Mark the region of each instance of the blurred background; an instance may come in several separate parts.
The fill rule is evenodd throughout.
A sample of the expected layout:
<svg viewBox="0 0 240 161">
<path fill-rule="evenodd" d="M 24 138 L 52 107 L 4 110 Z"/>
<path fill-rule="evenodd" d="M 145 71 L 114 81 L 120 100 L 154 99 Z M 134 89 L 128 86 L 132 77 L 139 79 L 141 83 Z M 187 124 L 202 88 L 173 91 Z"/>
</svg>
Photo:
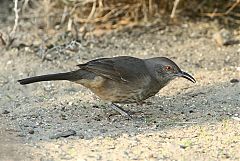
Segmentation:
<svg viewBox="0 0 240 161">
<path fill-rule="evenodd" d="M 23 42 L 16 42 L 15 46 L 19 46 L 39 45 L 44 42 L 46 47 L 53 46 L 60 43 L 66 43 L 72 40 L 79 41 L 121 31 L 131 32 L 135 28 L 144 28 L 141 30 L 152 30 L 157 30 L 163 30 L 166 26 L 179 25 L 189 22 L 196 23 L 200 21 L 211 22 L 216 23 L 211 27 L 217 27 L 216 32 L 224 28 L 229 29 L 229 28 L 236 29 L 235 35 L 239 36 L 240 14 L 240 4 L 239 0 L 169 0 L 134 0 L 130 1 L 124 0 L 110 0 L 106 1 L 102 0 L 61 0 L 57 1 L 45 0 L 40 1 L 34 0 L 21 0 L 15 1 L 1 0 L 1 12 L 0 10 L 1 26 L 12 23 L 2 37 L 8 45 L 14 42 L 13 38 Z M 222 31 L 214 35 L 214 38 L 219 45 L 235 43 L 229 39 L 229 31 Z M 15 32 L 20 32 L 23 34 L 15 34 Z"/>
</svg>

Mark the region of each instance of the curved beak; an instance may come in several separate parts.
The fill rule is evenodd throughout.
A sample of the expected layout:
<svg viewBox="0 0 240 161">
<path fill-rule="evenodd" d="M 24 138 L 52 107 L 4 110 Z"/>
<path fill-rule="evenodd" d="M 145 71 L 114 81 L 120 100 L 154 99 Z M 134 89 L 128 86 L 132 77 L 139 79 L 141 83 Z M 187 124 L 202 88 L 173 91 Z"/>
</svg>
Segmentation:
<svg viewBox="0 0 240 161">
<path fill-rule="evenodd" d="M 196 83 L 196 80 L 189 74 L 185 72 L 182 71 L 176 75 L 179 77 L 182 77 L 194 83 Z"/>
</svg>

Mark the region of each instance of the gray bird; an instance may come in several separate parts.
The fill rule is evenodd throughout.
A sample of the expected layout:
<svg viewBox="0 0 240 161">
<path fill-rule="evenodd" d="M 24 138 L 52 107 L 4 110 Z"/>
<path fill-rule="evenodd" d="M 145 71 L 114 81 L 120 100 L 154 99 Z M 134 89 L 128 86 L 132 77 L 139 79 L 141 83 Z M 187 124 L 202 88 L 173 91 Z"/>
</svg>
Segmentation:
<svg viewBox="0 0 240 161">
<path fill-rule="evenodd" d="M 103 58 L 92 60 L 84 64 L 78 64 L 79 70 L 63 73 L 51 74 L 32 77 L 20 80 L 17 81 L 23 85 L 43 81 L 66 80 L 80 84 L 88 88 L 103 100 L 107 101 L 112 103 L 111 107 L 117 111 L 121 114 L 131 118 L 127 111 L 126 111 L 115 103 L 127 104 L 134 103 L 141 104 L 143 101 L 159 92 L 159 90 L 166 86 L 169 82 L 177 77 L 182 77 L 194 83 L 197 81 L 191 76 L 187 73 L 182 71 L 173 61 L 165 57 L 155 57 L 147 59 L 141 59 L 133 57 L 127 56 L 118 56 L 120 57 L 107 58 Z"/>
</svg>

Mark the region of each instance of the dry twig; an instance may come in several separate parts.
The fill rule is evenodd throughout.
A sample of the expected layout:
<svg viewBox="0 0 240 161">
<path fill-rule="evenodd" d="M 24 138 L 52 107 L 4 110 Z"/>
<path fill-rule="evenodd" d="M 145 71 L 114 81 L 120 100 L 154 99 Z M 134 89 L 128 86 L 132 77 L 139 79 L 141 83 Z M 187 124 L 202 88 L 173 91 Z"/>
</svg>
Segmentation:
<svg viewBox="0 0 240 161">
<path fill-rule="evenodd" d="M 3 40 L 3 35 L 0 31 L 0 48 L 2 46 L 6 46 L 6 43 L 4 39 Z"/>
<path fill-rule="evenodd" d="M 14 5 L 15 19 L 14 26 L 10 34 L 10 37 L 14 37 L 16 30 L 18 26 L 18 21 L 19 17 L 18 12 L 21 10 L 19 9 L 18 8 L 18 0 L 14 0 Z"/>
<path fill-rule="evenodd" d="M 180 1 L 181 0 L 175 0 L 174 3 L 174 4 L 171 15 L 170 17 L 172 18 L 176 17 L 175 16 L 176 9 Z"/>
<path fill-rule="evenodd" d="M 240 4 L 240 0 L 236 0 L 236 1 L 225 13 L 225 15 L 229 14 L 236 6 Z"/>
</svg>

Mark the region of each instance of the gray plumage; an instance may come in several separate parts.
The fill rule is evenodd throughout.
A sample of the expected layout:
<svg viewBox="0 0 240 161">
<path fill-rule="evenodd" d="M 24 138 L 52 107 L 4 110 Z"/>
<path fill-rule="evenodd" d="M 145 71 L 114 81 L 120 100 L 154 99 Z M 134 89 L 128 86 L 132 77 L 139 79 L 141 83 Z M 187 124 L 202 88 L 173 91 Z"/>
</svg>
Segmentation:
<svg viewBox="0 0 240 161">
<path fill-rule="evenodd" d="M 78 83 L 88 88 L 102 99 L 114 103 L 140 103 L 146 99 L 158 93 L 160 89 L 167 85 L 170 81 L 177 77 L 183 77 L 195 83 L 195 79 L 187 73 L 182 71 L 173 61 L 165 57 L 156 57 L 148 59 L 141 59 L 133 57 L 127 56 L 119 56 L 121 57 L 95 59 L 84 64 L 79 64 L 79 70 L 63 73 L 51 74 L 27 78 L 25 79 L 19 80 L 19 83 L 23 85 L 43 81 L 66 80 Z"/>
</svg>

